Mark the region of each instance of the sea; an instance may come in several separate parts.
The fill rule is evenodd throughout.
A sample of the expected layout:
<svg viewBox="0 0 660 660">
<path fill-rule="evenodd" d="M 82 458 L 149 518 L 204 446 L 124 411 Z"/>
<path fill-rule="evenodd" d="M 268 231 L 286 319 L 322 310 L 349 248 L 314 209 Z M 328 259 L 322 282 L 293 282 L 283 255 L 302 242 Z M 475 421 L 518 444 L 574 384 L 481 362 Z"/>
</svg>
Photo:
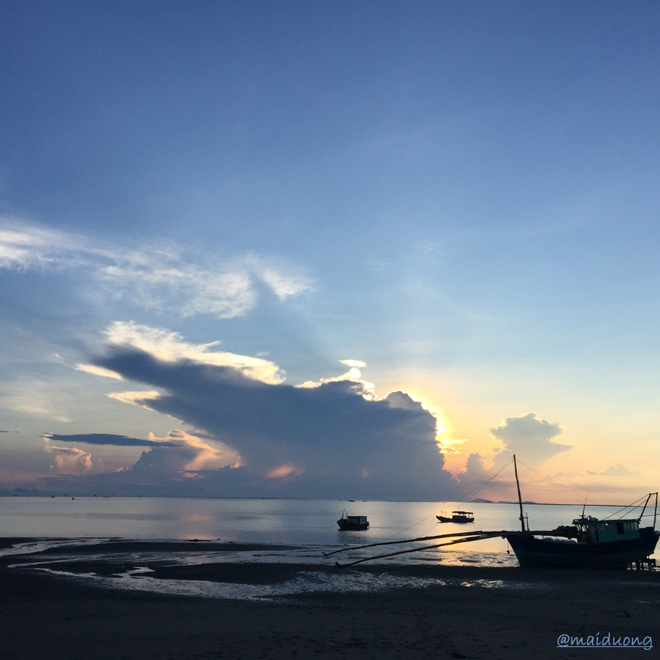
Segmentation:
<svg viewBox="0 0 660 660">
<path fill-rule="evenodd" d="M 250 545 L 248 552 L 199 553 L 202 544 L 190 544 L 196 551 L 170 560 L 181 564 L 223 562 L 304 563 L 326 568 L 338 559 L 387 554 L 410 548 L 423 549 L 375 561 L 405 564 L 434 564 L 460 566 L 515 567 L 518 563 L 505 538 L 497 537 L 450 546 L 430 547 L 444 541 L 431 539 L 410 544 L 388 545 L 352 552 L 356 546 L 407 540 L 454 532 L 520 530 L 518 503 L 413 502 L 282 499 L 104 497 L 61 497 L 0 497 L 0 537 L 30 539 L 17 548 L 0 549 L 0 555 L 66 548 L 69 543 L 96 544 L 99 540 L 192 541 Z M 114 588 L 138 588 L 175 593 L 247 598 L 271 597 L 279 589 L 288 594 L 309 589 L 309 584 L 294 583 L 275 586 L 182 582 L 150 579 L 142 565 L 165 560 L 150 553 L 148 558 L 131 555 L 130 560 L 136 568 L 129 574 L 110 578 L 89 574 L 87 578 L 105 582 Z M 529 527 L 533 530 L 549 530 L 568 523 L 582 514 L 583 505 L 524 504 Z M 344 578 L 320 572 L 313 589 L 361 589 L 361 581 L 353 576 L 348 587 Z M 340 531 L 336 521 L 344 513 L 367 516 L 371 526 L 365 531 Z M 472 524 L 439 523 L 436 517 L 456 509 L 473 511 L 475 520 Z M 640 510 L 622 511 L 620 507 L 589 507 L 586 513 L 600 518 L 639 516 Z M 652 511 L 642 524 L 653 525 Z M 365 578 L 362 584 L 366 590 L 373 581 Z M 343 552 L 329 558 L 327 554 L 336 550 Z M 660 560 L 660 552 L 656 551 L 653 558 Z"/>
<path fill-rule="evenodd" d="M 0 537 L 36 537 L 48 539 L 77 538 L 113 538 L 147 540 L 197 540 L 317 546 L 321 548 L 351 544 L 379 543 L 454 532 L 520 530 L 518 503 L 410 502 L 325 500 L 309 499 L 268 499 L 129 497 L 60 497 L 0 497 Z M 524 508 L 530 530 L 546 530 L 568 524 L 582 513 L 583 505 L 525 504 Z M 508 547 L 504 539 L 498 538 L 442 549 L 441 553 L 452 552 L 473 556 L 487 564 L 490 554 L 506 554 Z M 366 515 L 370 523 L 368 531 L 339 531 L 337 520 L 345 510 L 350 515 Z M 473 524 L 439 523 L 435 516 L 455 509 L 470 509 L 476 518 Z M 638 516 L 641 510 L 624 511 L 619 507 L 588 507 L 587 514 L 602 518 L 612 515 Z M 642 524 L 653 525 L 652 508 Z"/>
</svg>

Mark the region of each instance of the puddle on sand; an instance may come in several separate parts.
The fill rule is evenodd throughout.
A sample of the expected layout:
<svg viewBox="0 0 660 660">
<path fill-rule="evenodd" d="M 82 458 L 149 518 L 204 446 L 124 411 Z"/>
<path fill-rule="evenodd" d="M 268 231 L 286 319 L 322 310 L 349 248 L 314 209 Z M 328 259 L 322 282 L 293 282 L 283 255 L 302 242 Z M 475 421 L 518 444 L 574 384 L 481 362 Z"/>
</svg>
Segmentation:
<svg viewBox="0 0 660 660">
<path fill-rule="evenodd" d="M 45 572 L 111 589 L 135 590 L 174 595 L 230 599 L 259 600 L 325 592 L 345 593 L 354 592 L 374 592 L 396 589 L 454 586 L 477 588 L 549 588 L 544 584 L 513 584 L 495 579 L 461 579 L 435 578 L 427 572 L 423 576 L 391 574 L 384 570 L 375 581 L 373 572 L 347 571 L 334 571 L 335 558 L 353 559 L 366 556 L 358 550 L 349 549 L 337 557 L 324 557 L 323 552 L 328 546 L 284 546 L 280 549 L 211 550 L 199 545 L 182 545 L 178 551 L 149 550 L 148 546 L 129 552 L 113 552 L 107 544 L 111 539 L 54 540 L 50 539 L 18 544 L 2 551 L 1 555 L 25 555 L 27 560 L 12 567 Z M 244 569 L 250 565 L 288 565 L 300 569 L 299 574 L 291 577 L 291 572 L 280 581 L 271 581 L 267 584 L 242 583 L 234 581 L 158 578 L 153 576 L 154 569 L 202 566 L 207 564 L 239 565 Z M 383 567 L 401 565 L 474 566 L 473 557 L 455 552 L 439 554 L 435 552 L 427 556 L 423 553 L 408 560 L 378 559 L 371 563 Z M 485 557 L 481 565 L 493 567 L 512 565 L 509 556 L 499 554 Z M 73 548 L 84 546 L 86 552 L 76 553 Z M 93 545 L 99 545 L 98 552 L 94 551 Z"/>
<path fill-rule="evenodd" d="M 330 574 L 323 572 L 307 572 L 302 576 L 276 584 L 262 585 L 195 580 L 158 579 L 148 575 L 151 570 L 147 567 L 140 567 L 111 577 L 101 576 L 91 573 L 74 573 L 41 566 L 34 569 L 104 588 L 147 592 L 161 594 L 226 599 L 251 600 L 265 600 L 314 593 L 328 593 L 371 592 L 392 589 L 417 588 L 433 585 L 443 586 L 449 582 L 445 580 L 430 580 L 426 578 L 404 578 L 393 576 L 384 576 L 380 578 L 375 589 L 373 576 L 369 574 L 360 575 L 350 574 Z"/>
</svg>

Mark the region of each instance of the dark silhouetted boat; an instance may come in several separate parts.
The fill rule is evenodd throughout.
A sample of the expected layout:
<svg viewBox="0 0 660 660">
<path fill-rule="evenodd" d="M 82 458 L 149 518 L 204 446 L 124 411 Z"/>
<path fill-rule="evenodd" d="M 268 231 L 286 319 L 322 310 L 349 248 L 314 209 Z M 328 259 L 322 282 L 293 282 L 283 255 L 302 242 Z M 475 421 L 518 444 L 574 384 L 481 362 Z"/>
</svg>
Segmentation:
<svg viewBox="0 0 660 660">
<path fill-rule="evenodd" d="M 337 522 L 340 529 L 344 531 L 360 531 L 367 530 L 369 526 L 369 523 L 366 516 L 347 515 L 345 511 L 344 511 L 341 518 Z"/>
<path fill-rule="evenodd" d="M 447 516 L 437 515 L 436 518 L 442 523 L 457 523 L 461 524 L 472 523 L 474 522 L 474 516 L 473 512 L 457 510 L 452 512 L 452 516 Z"/>
<path fill-rule="evenodd" d="M 522 531 L 503 534 L 511 546 L 521 567 L 544 566 L 559 566 L 589 568 L 625 568 L 632 564 L 648 562 L 655 549 L 660 533 L 655 530 L 658 501 L 658 493 L 649 493 L 639 517 L 601 520 L 595 517 L 582 515 L 573 520 L 573 526 L 563 526 L 555 530 L 556 536 L 551 532 L 546 536 L 526 529 L 516 465 L 514 456 L 515 475 L 518 491 Z M 648 504 L 655 495 L 655 508 L 653 518 L 653 526 L 640 527 L 641 521 Z"/>
</svg>

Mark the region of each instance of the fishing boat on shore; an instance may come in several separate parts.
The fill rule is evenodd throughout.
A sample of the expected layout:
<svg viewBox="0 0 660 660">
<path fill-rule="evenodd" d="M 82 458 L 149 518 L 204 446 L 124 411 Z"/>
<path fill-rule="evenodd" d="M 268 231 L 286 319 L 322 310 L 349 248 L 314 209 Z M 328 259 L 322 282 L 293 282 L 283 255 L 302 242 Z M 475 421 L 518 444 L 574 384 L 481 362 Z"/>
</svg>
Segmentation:
<svg viewBox="0 0 660 660">
<path fill-rule="evenodd" d="M 450 516 L 437 515 L 436 517 L 440 523 L 457 523 L 461 524 L 474 523 L 474 516 L 473 512 L 458 510 L 454 510 L 456 511 L 452 511 L 452 515 Z"/>
<path fill-rule="evenodd" d="M 513 456 L 520 511 L 521 531 L 503 534 L 513 550 L 521 567 L 558 566 L 589 568 L 625 568 L 630 565 L 646 563 L 654 552 L 660 533 L 655 530 L 657 515 L 658 493 L 649 493 L 639 516 L 604 520 L 582 514 L 579 518 L 573 519 L 573 526 L 563 526 L 550 533 L 530 531 L 523 509 L 516 460 Z M 642 518 L 653 495 L 656 498 L 652 526 L 640 527 Z"/>
<path fill-rule="evenodd" d="M 660 533 L 652 527 L 640 527 L 640 521 L 636 518 L 609 520 L 602 520 L 589 516 L 583 516 L 573 521 L 578 536 L 575 540 L 550 536 L 538 536 L 532 531 L 511 532 L 504 535 L 511 546 L 521 567 L 542 566 L 562 566 L 586 568 L 625 568 L 632 564 L 647 562 L 649 556 L 653 554 Z"/>
<path fill-rule="evenodd" d="M 341 518 L 336 521 L 341 531 L 363 531 L 368 529 L 369 524 L 367 516 L 346 515 L 346 511 L 344 511 Z"/>
</svg>

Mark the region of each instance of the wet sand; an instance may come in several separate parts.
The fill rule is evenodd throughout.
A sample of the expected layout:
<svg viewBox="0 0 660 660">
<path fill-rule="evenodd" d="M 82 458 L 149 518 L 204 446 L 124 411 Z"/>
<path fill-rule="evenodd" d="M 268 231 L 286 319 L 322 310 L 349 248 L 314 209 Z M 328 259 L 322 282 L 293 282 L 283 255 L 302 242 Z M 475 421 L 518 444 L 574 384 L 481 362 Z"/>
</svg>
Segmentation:
<svg viewBox="0 0 660 660">
<path fill-rule="evenodd" d="M 133 660 L 148 658 L 185 659 L 227 658 L 249 660 L 283 658 L 381 659 L 481 658 L 485 659 L 602 657 L 606 654 L 629 657 L 657 658 L 660 641 L 660 571 L 557 571 L 444 566 L 361 566 L 350 569 L 323 566 L 321 571 L 342 571 L 371 578 L 375 586 L 393 575 L 411 582 L 432 575 L 445 583 L 424 587 L 407 587 L 364 593 L 312 593 L 254 601 L 176 596 L 100 588 L 73 579 L 7 566 L 35 559 L 34 554 L 0 558 L 0 659 Z M 168 579 L 271 584 L 319 571 L 319 565 L 225 564 L 156 567 L 155 575 Z M 557 649 L 557 638 L 562 632 L 574 636 L 636 636 L 643 640 L 652 637 L 653 650 Z M 79 573 L 101 569 L 79 560 L 90 548 L 70 548 Z M 121 552 L 145 548 L 143 543 L 124 543 Z M 163 545 L 159 550 L 175 552 L 182 544 Z M 0 546 L 8 547 L 13 540 L 1 539 Z"/>
</svg>

